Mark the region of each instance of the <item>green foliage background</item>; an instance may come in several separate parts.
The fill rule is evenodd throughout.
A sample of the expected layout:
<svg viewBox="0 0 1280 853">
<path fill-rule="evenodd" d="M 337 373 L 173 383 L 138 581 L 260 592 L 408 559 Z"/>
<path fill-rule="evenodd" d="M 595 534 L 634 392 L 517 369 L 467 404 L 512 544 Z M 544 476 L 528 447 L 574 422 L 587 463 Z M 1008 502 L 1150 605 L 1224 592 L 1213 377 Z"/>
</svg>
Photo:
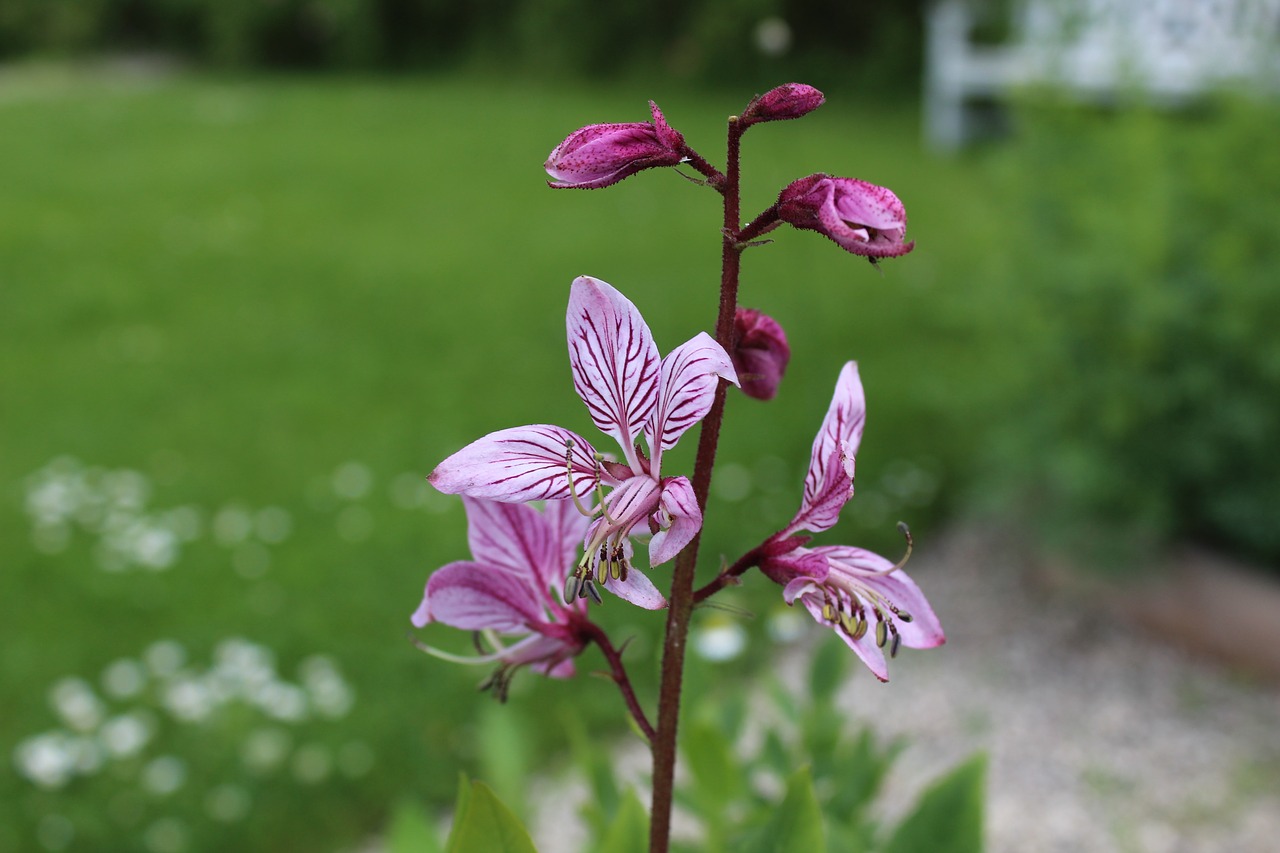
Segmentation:
<svg viewBox="0 0 1280 853">
<path fill-rule="evenodd" d="M 484 673 L 422 658 L 404 636 L 428 572 L 465 554 L 464 519 L 455 501 L 405 508 L 393 495 L 401 474 L 420 479 L 444 456 L 485 431 L 544 421 L 591 431 L 568 374 L 562 317 L 570 279 L 585 272 L 617 284 L 642 310 L 664 352 L 712 324 L 719 252 L 717 196 L 666 171 L 641 175 L 603 193 L 550 192 L 540 160 L 569 130 L 594 121 L 643 121 L 649 97 L 705 156 L 718 160 L 724 119 L 764 85 L 729 95 L 672 78 L 566 84 L 503 76 L 117 79 L 40 66 L 7 76 L 0 104 L 0 482 L 6 491 L 0 514 L 0 754 L 56 723 L 46 692 L 63 675 L 96 682 L 105 665 L 176 637 L 200 660 L 225 636 L 245 636 L 272 649 L 283 672 L 317 651 L 334 657 L 358 696 L 342 724 L 305 736 L 336 752 L 355 738 L 374 755 L 372 772 L 306 786 L 287 775 L 255 781 L 253 817 L 236 825 L 209 820 L 201 791 L 236 770 L 239 744 L 256 723 L 241 711 L 163 736 L 190 764 L 186 794 L 110 809 L 134 767 L 79 779 L 60 791 L 37 790 L 6 761 L 0 773 L 0 851 L 34 849 L 50 813 L 75 824 L 74 849 L 134 848 L 152 818 L 179 814 L 190 828 L 190 851 L 356 844 L 379 830 L 402 795 L 446 809 L 460 768 L 479 773 L 519 810 L 518 776 L 481 744 L 523 744 L 534 763 L 574 740 L 596 749 L 622 716 L 620 700 L 592 678 L 554 684 L 518 677 L 508 714 L 481 713 L 474 687 Z M 732 398 L 700 569 L 707 577 L 794 513 L 812 440 L 842 362 L 858 358 L 870 403 L 855 500 L 824 539 L 900 553 L 894 521 L 908 520 L 924 548 L 942 525 L 980 505 L 1081 553 L 1092 542 L 1202 540 L 1275 563 L 1276 290 L 1277 161 L 1267 138 L 1276 110 L 1263 104 L 1229 102 L 1186 113 L 1028 110 L 1015 139 L 946 160 L 920 151 L 914 102 L 868 97 L 867 79 L 831 64 L 814 72 L 830 103 L 809 118 L 753 129 L 745 148 L 748 217 L 793 178 L 824 169 L 891 186 L 906 202 L 917 250 L 879 272 L 812 234 L 783 230 L 745 259 L 742 301 L 778 318 L 793 340 L 792 370 L 774 404 Z M 67 453 L 90 465 L 139 470 L 153 483 L 153 505 L 286 507 L 294 527 L 261 576 L 246 577 L 208 536 L 190 544 L 169 572 L 106 573 L 96 568 L 94 537 L 78 532 L 59 553 L 37 550 L 23 506 L 28 475 Z M 754 612 L 747 654 L 729 663 L 692 662 L 693 683 L 726 683 L 773 661 L 767 619 L 780 606 L 776 588 L 755 582 L 728 599 Z M 627 655 L 643 696 L 652 696 L 657 619 L 606 604 L 600 617 L 631 643 Z M 356 500 L 333 495 L 334 472 L 352 460 L 369 469 L 374 487 Z M 341 532 L 350 503 L 370 522 L 358 542 Z M 433 629 L 425 640 L 464 653 L 468 639 Z M 672 470 L 691 464 L 692 441 L 671 456 Z"/>
<path fill-rule="evenodd" d="M 913 92 L 919 73 L 923 1 L 872 5 L 790 0 L 625 0 L 601 5 L 582 0 L 485 0 L 465 4 L 440 0 L 29 0 L 8 0 L 0 12 L 0 58 L 54 53 L 76 54 L 88 51 L 161 51 L 222 68 L 438 69 L 467 64 L 526 72 L 615 77 L 642 69 L 649 77 L 658 71 L 678 78 L 766 86 L 779 77 L 812 79 L 837 69 L 869 91 Z M 757 26 L 768 19 L 785 20 L 797 49 L 772 58 L 754 47 Z"/>
</svg>

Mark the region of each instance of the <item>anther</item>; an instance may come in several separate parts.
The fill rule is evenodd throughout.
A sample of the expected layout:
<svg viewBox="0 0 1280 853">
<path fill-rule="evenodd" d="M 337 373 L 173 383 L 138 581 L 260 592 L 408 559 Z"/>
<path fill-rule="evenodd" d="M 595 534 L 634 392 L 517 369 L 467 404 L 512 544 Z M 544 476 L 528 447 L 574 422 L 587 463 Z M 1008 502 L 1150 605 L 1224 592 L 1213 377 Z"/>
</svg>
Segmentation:
<svg viewBox="0 0 1280 853">
<path fill-rule="evenodd" d="M 883 648 L 886 644 L 888 637 L 887 624 L 882 614 L 877 611 L 876 636 L 876 642 L 878 647 Z"/>
<path fill-rule="evenodd" d="M 564 600 L 570 604 L 580 596 L 581 590 L 581 580 L 576 573 L 570 575 L 566 580 L 564 591 Z"/>
<path fill-rule="evenodd" d="M 892 640 L 890 648 L 890 657 L 893 658 L 897 655 L 901 640 L 901 636 L 893 626 L 891 625 Z"/>
<path fill-rule="evenodd" d="M 824 620 L 828 622 L 836 622 L 834 609 L 829 602 L 824 603 L 822 612 Z"/>
<path fill-rule="evenodd" d="M 866 633 L 868 629 L 868 623 L 864 616 L 860 614 L 856 622 L 854 631 L 851 637 L 855 640 L 860 640 Z"/>
<path fill-rule="evenodd" d="M 590 579 L 585 581 L 584 585 L 586 592 L 596 604 L 601 605 L 605 602 L 596 586 Z"/>
</svg>

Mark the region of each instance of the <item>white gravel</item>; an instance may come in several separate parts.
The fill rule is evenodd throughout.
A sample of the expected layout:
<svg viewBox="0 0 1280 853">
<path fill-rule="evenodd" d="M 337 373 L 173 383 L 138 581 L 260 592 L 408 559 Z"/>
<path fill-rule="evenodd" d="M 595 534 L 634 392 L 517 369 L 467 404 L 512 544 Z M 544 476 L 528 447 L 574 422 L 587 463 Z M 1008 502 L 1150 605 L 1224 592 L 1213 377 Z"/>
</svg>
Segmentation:
<svg viewBox="0 0 1280 853">
<path fill-rule="evenodd" d="M 989 531 L 971 527 L 922 545 L 909 569 L 933 603 L 949 638 L 944 648 L 927 651 L 904 650 L 890 665 L 891 683 L 882 685 L 860 666 L 840 692 L 853 730 L 869 722 L 882 739 L 902 735 L 907 741 L 878 803 L 884 817 L 894 822 L 907 812 L 924 786 L 979 749 L 989 754 L 986 835 L 989 853 L 1277 853 L 1280 849 L 1280 685 L 1255 682 L 1187 656 L 1120 620 L 1107 604 L 1037 585 L 1017 545 Z M 535 790 L 534 839 L 544 853 L 578 851 L 586 839 L 576 821 L 576 805 L 586 793 L 580 782 L 560 779 Z M 647 750 L 630 738 L 618 750 L 621 775 L 639 784 L 647 773 Z M 780 660 L 777 670 L 786 681 L 801 681 L 808 670 L 797 649 Z M 680 819 L 681 835 L 697 831 Z M 818 632 L 814 640 L 835 640 Z"/>
<path fill-rule="evenodd" d="M 932 601 L 947 632 L 948 644 L 936 652 L 907 652 L 894 661 L 888 686 L 860 672 L 842 695 L 855 719 L 872 721 L 880 734 L 908 737 L 885 799 L 891 813 L 899 815 L 926 782 L 978 748 L 989 753 L 987 836 L 989 851 L 1135 851 L 1163 853 L 1280 851 L 1280 686 L 1249 681 L 1143 635 L 1103 603 L 1036 587 L 1015 546 L 988 532 L 972 528 L 927 545 L 912 562 L 910 570 Z"/>
</svg>

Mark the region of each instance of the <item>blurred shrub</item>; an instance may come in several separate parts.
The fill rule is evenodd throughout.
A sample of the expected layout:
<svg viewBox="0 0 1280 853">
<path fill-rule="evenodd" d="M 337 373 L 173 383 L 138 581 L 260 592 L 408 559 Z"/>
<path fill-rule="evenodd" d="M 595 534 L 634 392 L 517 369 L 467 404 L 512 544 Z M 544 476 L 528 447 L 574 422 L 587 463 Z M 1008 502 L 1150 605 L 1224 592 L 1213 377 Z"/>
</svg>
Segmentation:
<svg viewBox="0 0 1280 853">
<path fill-rule="evenodd" d="M 172 52 L 221 67 L 427 68 L 474 57 L 499 69 L 612 76 L 636 68 L 711 81 L 772 85 L 786 76 L 854 80 L 865 91 L 913 92 L 918 81 L 923 0 L 865 8 L 825 0 L 802 3 L 783 0 L 690 0 L 686 2 L 627 0 L 601 5 L 582 0 L 481 0 L 465 4 L 433 0 L 8 0 L 0 6 L 0 59 L 28 54 L 142 49 Z"/>
<path fill-rule="evenodd" d="M 1070 536 L 1075 553 L 1088 546 L 1119 561 L 1135 556 L 1135 546 L 1194 540 L 1280 564 L 1280 456 L 1273 447 L 1280 428 L 1280 242 L 1275 238 L 1280 209 L 1280 148 L 1273 143 L 1280 116 L 1274 104 L 1226 101 L 1179 114 L 1055 107 L 1027 109 L 1022 117 L 1025 132 L 1006 165 L 1004 182 L 1021 224 L 1003 241 L 1010 255 L 1010 299 L 1028 299 L 1029 386 L 1005 438 L 1007 479 L 1032 486 L 1030 507 L 1059 539 Z"/>
</svg>

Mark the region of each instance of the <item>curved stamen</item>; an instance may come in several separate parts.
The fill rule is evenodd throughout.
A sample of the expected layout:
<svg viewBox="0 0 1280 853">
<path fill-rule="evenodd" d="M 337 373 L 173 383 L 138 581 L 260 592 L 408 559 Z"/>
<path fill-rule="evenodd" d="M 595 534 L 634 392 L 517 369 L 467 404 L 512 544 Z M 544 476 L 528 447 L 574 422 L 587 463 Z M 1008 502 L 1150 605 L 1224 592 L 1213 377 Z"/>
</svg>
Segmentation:
<svg viewBox="0 0 1280 853">
<path fill-rule="evenodd" d="M 566 452 L 565 456 L 566 468 L 566 473 L 571 497 L 576 508 L 582 515 L 589 518 L 594 516 L 594 511 L 588 510 L 582 503 L 577 493 L 574 482 L 574 472 L 573 467 L 572 454 L 575 444 L 572 439 L 565 439 Z M 599 479 L 598 470 L 596 476 L 598 483 Z"/>
</svg>

